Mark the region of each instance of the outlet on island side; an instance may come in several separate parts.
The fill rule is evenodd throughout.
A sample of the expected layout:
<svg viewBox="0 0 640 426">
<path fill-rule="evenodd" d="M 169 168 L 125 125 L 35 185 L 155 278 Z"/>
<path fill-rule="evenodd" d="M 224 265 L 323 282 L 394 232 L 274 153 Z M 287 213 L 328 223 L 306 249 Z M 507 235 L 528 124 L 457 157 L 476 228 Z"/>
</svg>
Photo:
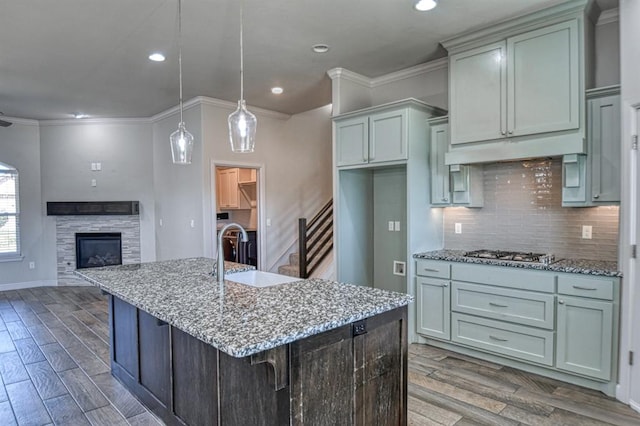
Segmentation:
<svg viewBox="0 0 640 426">
<path fill-rule="evenodd" d="M 590 225 L 583 225 L 582 228 L 582 239 L 592 239 L 592 226 Z"/>
<path fill-rule="evenodd" d="M 455 234 L 461 234 L 462 232 L 462 224 L 460 223 L 455 223 L 454 226 L 454 230 Z"/>
<path fill-rule="evenodd" d="M 405 276 L 406 274 L 406 263 L 402 261 L 394 261 L 393 264 L 393 274 L 396 275 L 401 276 Z"/>
</svg>

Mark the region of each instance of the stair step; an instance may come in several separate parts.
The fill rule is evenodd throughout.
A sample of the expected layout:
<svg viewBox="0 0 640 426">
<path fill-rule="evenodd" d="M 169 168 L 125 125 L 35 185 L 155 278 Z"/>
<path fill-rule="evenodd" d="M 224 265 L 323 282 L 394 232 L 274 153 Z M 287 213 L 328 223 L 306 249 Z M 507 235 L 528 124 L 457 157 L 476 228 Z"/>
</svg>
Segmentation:
<svg viewBox="0 0 640 426">
<path fill-rule="evenodd" d="M 299 253 L 291 253 L 289 256 L 289 264 L 292 265 L 298 265 L 299 263 Z"/>
<path fill-rule="evenodd" d="M 288 276 L 293 277 L 299 277 L 300 275 L 298 266 L 290 265 L 283 265 L 278 267 L 278 272 L 279 274 Z"/>
</svg>

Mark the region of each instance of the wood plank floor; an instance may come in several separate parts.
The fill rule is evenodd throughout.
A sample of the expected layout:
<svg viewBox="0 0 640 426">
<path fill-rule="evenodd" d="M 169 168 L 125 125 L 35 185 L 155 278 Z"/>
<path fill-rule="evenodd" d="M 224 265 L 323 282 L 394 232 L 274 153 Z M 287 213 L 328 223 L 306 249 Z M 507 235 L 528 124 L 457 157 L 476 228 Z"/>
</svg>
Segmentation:
<svg viewBox="0 0 640 426">
<path fill-rule="evenodd" d="M 0 293 L 0 425 L 163 425 L 160 421 L 154 416 L 109 374 L 108 321 L 106 297 L 93 287 L 41 287 Z M 625 405 L 594 391 L 424 345 L 410 345 L 409 366 L 409 425 L 640 425 L 640 415 Z"/>
</svg>

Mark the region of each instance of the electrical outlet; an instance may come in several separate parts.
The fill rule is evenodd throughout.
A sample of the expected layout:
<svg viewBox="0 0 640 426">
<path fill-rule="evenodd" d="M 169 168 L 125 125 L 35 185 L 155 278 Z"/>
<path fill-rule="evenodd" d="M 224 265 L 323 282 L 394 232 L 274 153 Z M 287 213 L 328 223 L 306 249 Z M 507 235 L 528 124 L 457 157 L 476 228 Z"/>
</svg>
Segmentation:
<svg viewBox="0 0 640 426">
<path fill-rule="evenodd" d="M 96 187 L 97 185 L 97 180 L 95 179 L 91 179 L 91 185 L 92 187 Z"/>
<path fill-rule="evenodd" d="M 590 225 L 583 225 L 582 228 L 582 239 L 592 239 L 592 226 Z"/>
<path fill-rule="evenodd" d="M 462 234 L 462 224 L 460 223 L 455 223 L 454 226 L 455 234 Z"/>
<path fill-rule="evenodd" d="M 400 221 L 395 221 L 394 224 L 395 231 L 400 231 Z"/>
<path fill-rule="evenodd" d="M 31 270 L 35 269 L 35 263 L 36 262 L 32 261 L 30 262 L 29 263 L 29 269 Z"/>
<path fill-rule="evenodd" d="M 192 219 L 190 221 L 190 227 L 193 228 L 195 227 L 195 221 L 196 220 Z"/>
<path fill-rule="evenodd" d="M 163 225 L 163 219 L 159 219 L 159 226 L 162 227 Z"/>
<path fill-rule="evenodd" d="M 388 221 L 388 231 L 394 231 L 394 221 Z"/>
<path fill-rule="evenodd" d="M 267 218 L 266 221 L 266 226 L 270 227 L 272 225 L 271 220 L 271 218 Z"/>
<path fill-rule="evenodd" d="M 406 263 L 401 261 L 394 261 L 393 264 L 393 274 L 396 275 L 401 276 L 405 276 L 406 274 Z"/>
</svg>

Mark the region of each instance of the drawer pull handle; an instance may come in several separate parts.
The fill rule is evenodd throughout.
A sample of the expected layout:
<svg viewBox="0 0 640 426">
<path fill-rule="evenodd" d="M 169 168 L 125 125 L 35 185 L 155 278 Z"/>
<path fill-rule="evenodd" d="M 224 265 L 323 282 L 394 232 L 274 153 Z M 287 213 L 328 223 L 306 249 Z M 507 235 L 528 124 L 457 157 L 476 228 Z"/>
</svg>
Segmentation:
<svg viewBox="0 0 640 426">
<path fill-rule="evenodd" d="M 435 287 L 448 287 L 448 285 L 447 283 L 433 284 L 429 283 L 425 283 L 423 284 Z"/>
<path fill-rule="evenodd" d="M 566 302 L 565 301 L 561 299 L 557 302 L 562 305 Z"/>
<path fill-rule="evenodd" d="M 424 268 L 422 269 L 426 272 L 440 272 L 440 270 L 436 269 L 428 268 Z"/>
<path fill-rule="evenodd" d="M 508 305 L 504 305 L 495 303 L 493 302 L 489 302 L 489 305 L 492 306 L 504 308 L 508 307 Z"/>
<path fill-rule="evenodd" d="M 508 341 L 508 339 L 495 336 L 491 335 L 489 335 L 490 339 L 498 341 L 504 342 Z"/>
<path fill-rule="evenodd" d="M 593 291 L 597 290 L 597 288 L 587 287 L 578 286 L 574 285 L 573 287 L 574 289 L 583 290 Z"/>
</svg>

